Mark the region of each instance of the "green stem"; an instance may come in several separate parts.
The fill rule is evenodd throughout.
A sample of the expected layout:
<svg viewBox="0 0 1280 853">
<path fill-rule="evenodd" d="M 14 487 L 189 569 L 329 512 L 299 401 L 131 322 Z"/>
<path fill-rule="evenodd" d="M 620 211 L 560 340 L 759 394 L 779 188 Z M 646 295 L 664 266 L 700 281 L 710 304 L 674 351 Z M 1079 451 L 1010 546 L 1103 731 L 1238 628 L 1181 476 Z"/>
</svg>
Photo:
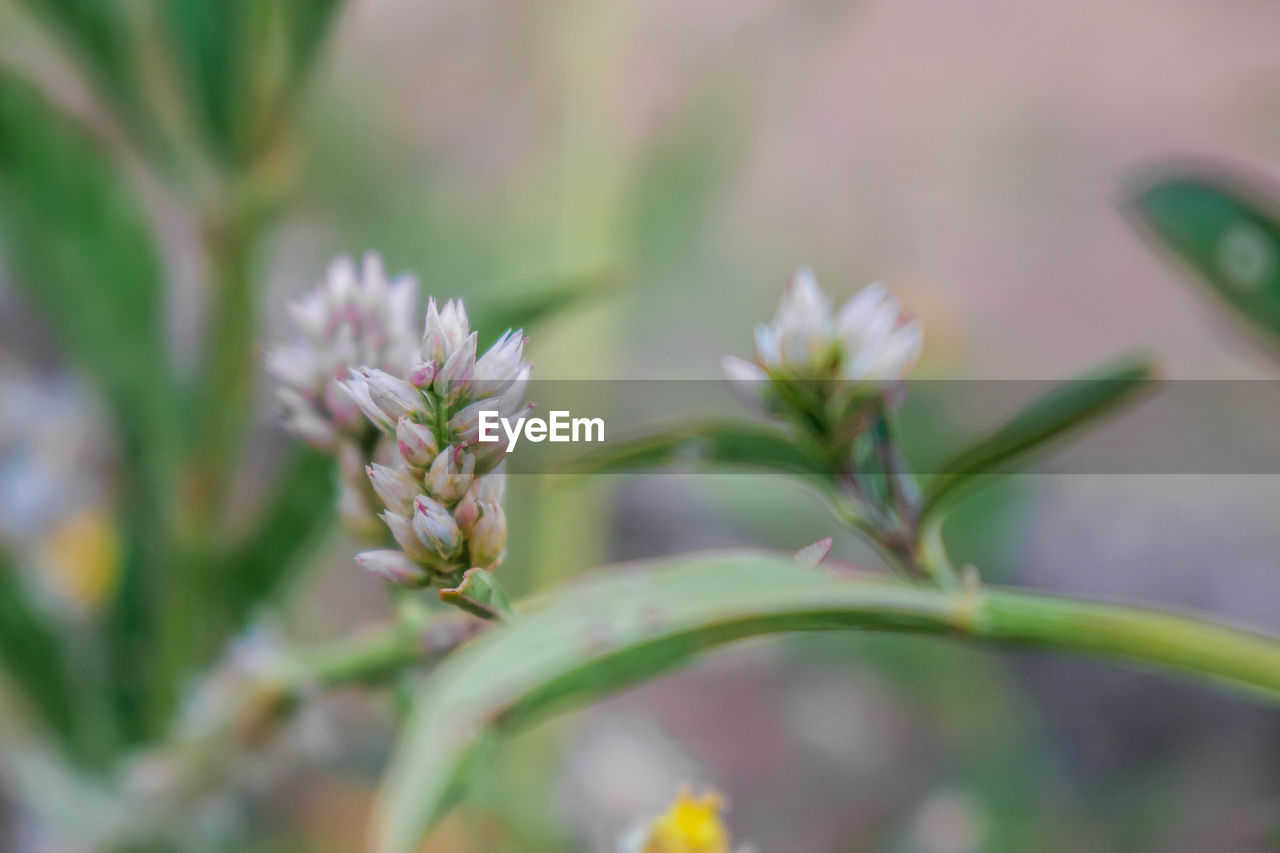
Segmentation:
<svg viewBox="0 0 1280 853">
<path fill-rule="evenodd" d="M 251 272 L 252 256 L 262 230 L 263 218 L 250 202 L 231 203 L 227 212 L 207 225 L 206 248 L 210 274 L 210 300 L 201 367 L 188 432 L 193 436 L 186 452 L 175 515 L 177 560 L 164 574 L 155 601 L 160 635 L 152 694 L 150 721 L 153 731 L 161 732 L 181 691 L 183 680 L 215 655 L 228 630 L 230 606 L 222 579 L 221 522 L 235 469 L 235 455 L 252 401 L 257 303 Z"/>
</svg>

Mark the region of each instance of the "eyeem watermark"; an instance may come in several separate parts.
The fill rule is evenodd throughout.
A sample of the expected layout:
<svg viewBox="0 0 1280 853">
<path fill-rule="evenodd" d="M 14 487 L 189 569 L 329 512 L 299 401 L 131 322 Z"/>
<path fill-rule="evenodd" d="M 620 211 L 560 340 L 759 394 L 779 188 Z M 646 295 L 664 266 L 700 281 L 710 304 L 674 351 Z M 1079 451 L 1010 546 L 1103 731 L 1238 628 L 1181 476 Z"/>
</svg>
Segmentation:
<svg viewBox="0 0 1280 853">
<path fill-rule="evenodd" d="M 535 417 L 521 417 L 514 420 L 504 417 L 497 411 L 480 411 L 478 438 L 480 442 L 489 443 L 502 441 L 505 435 L 507 452 L 513 451 L 522 434 L 529 442 L 579 443 L 604 442 L 605 426 L 603 418 L 571 417 L 571 413 L 565 410 L 552 410 L 547 419 Z"/>
</svg>

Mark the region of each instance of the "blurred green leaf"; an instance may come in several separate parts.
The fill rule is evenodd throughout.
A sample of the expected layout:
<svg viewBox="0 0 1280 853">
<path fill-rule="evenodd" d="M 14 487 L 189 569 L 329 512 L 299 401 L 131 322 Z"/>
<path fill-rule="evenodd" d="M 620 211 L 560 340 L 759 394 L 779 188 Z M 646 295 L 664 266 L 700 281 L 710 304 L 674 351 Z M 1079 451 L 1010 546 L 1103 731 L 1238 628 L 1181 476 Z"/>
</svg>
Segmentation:
<svg viewBox="0 0 1280 853">
<path fill-rule="evenodd" d="M 166 21 L 174 47 L 174 62 L 178 67 L 188 101 L 216 149 L 225 155 L 238 155 L 245 144 L 243 125 L 248 97 L 246 76 L 248 59 L 242 33 L 243 3 L 238 0 L 162 0 Z"/>
<path fill-rule="evenodd" d="M 1280 226 L 1274 203 L 1257 188 L 1249 187 L 1207 169 L 1175 173 L 1147 186 L 1135 196 L 1129 209 L 1147 232 L 1197 274 L 1208 290 L 1254 328 L 1263 332 L 1274 343 L 1280 343 Z"/>
<path fill-rule="evenodd" d="M 114 168 L 110 154 L 63 116 L 36 91 L 10 75 L 0 74 L 0 227 L 15 286 L 81 366 L 107 388 L 127 423 L 157 417 L 167 402 L 168 384 L 160 265 L 149 233 L 149 222 L 128 184 Z"/>
<path fill-rule="evenodd" d="M 733 107 L 734 93 L 719 92 L 704 102 L 698 102 L 685 115 L 678 117 L 658 143 L 648 147 L 636 167 L 631 191 L 627 223 L 633 244 L 631 252 L 636 264 L 646 269 L 649 277 L 662 276 L 662 271 L 687 262 L 692 254 L 706 246 L 708 233 L 717 221 L 717 207 L 743 152 L 740 117 Z M 673 284 L 682 277 L 672 277 Z"/>
<path fill-rule="evenodd" d="M 135 708 L 150 646 L 144 574 L 163 562 L 166 503 L 162 499 L 174 442 L 174 395 L 165 338 L 161 268 L 143 209 L 106 151 L 23 82 L 0 73 L 0 234 L 12 283 L 69 356 L 99 385 L 109 403 L 119 444 L 125 563 L 109 621 L 113 628 L 107 654 L 117 669 L 121 709 Z"/>
<path fill-rule="evenodd" d="M 166 25 L 173 47 L 173 54 L 188 100 L 215 151 L 229 162 L 241 166 L 248 164 L 285 124 L 299 88 L 307 78 L 342 0 L 162 0 Z"/>
<path fill-rule="evenodd" d="M 934 520 L 968 490 L 985 482 L 990 476 L 1009 472 L 1059 438 L 1091 424 L 1146 391 L 1154 375 L 1153 365 L 1146 358 L 1132 357 L 1092 371 L 1082 376 L 1058 384 L 994 431 L 963 449 L 939 466 L 939 473 L 928 483 L 919 517 L 922 525 Z"/>
<path fill-rule="evenodd" d="M 42 722 L 74 748 L 74 734 L 76 726 L 76 706 L 68 675 L 66 652 L 54 627 L 36 605 L 25 582 L 7 556 L 0 552 L 0 662 L 14 684 L 18 686 L 42 718 Z"/>
<path fill-rule="evenodd" d="M 508 329 L 522 329 L 527 332 L 565 312 L 611 293 L 613 289 L 613 280 L 606 273 L 594 273 L 569 278 L 554 284 L 535 289 L 530 294 L 513 296 L 491 304 L 482 304 L 475 310 L 472 325 L 480 334 L 481 341 L 492 340 Z"/>
<path fill-rule="evenodd" d="M 858 630 L 951 635 L 1128 660 L 1242 689 L 1269 703 L 1280 702 L 1280 640 L 1170 613 L 996 588 L 949 590 L 848 571 L 837 573 L 799 567 L 790 556 L 757 552 L 711 552 L 645 564 L 630 564 L 574 583 L 522 612 L 518 620 L 490 629 L 448 657 L 422 684 L 386 777 L 374 816 L 372 849 L 387 853 L 418 851 L 421 838 L 445 814 L 475 768 L 498 737 L 524 728 L 552 713 L 576 707 L 681 666 L 705 650 L 749 636 L 795 631 Z"/>
<path fill-rule="evenodd" d="M 877 624 L 876 604 L 922 591 L 882 578 L 851 584 L 824 572 L 798 567 L 790 556 L 745 552 L 698 555 L 647 566 L 648 571 L 621 571 L 578 582 L 506 626 L 493 629 L 449 657 L 421 687 L 384 784 L 379 811 L 375 818 L 376 850 L 397 853 L 419 849 L 419 838 L 447 811 L 470 767 L 483 758 L 496 733 L 518 729 L 555 710 L 578 705 L 682 665 L 701 650 L 761 631 Z M 851 619 L 831 615 L 856 599 L 866 613 Z"/>
<path fill-rule="evenodd" d="M 136 51 L 131 42 L 125 5 L 97 0 L 24 0 L 25 5 L 54 28 L 71 46 L 93 77 L 100 82 L 105 92 L 118 100 L 128 101 L 136 86 L 134 63 Z"/>
<path fill-rule="evenodd" d="M 240 626 L 256 606 L 273 598 L 287 585 L 307 548 L 324 535 L 333 525 L 336 500 L 333 459 L 307 448 L 298 447 L 285 464 L 265 505 L 255 516 L 255 526 L 229 556 L 225 592 L 227 596 L 232 629 Z"/>
<path fill-rule="evenodd" d="M 571 476 L 628 472 L 679 464 L 697 464 L 707 466 L 732 466 L 762 468 L 817 479 L 821 484 L 831 480 L 830 468 L 816 452 L 810 452 L 785 433 L 775 429 L 737 422 L 712 422 L 684 426 L 627 441 L 610 442 L 600 449 L 579 456 L 565 463 L 563 473 Z"/>
</svg>

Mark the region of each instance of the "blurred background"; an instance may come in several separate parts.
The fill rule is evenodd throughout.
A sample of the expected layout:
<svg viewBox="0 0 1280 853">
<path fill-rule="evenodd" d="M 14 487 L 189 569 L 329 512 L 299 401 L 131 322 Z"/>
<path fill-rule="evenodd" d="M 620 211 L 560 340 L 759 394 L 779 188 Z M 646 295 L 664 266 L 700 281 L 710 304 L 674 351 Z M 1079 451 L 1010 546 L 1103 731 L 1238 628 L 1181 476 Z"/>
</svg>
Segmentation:
<svg viewBox="0 0 1280 853">
<path fill-rule="evenodd" d="M 124 473 L 149 446 L 145 423 L 192 401 L 160 392 L 146 360 L 162 351 L 177 383 L 287 333 L 284 310 L 338 253 L 382 252 L 390 271 L 416 271 L 426 292 L 497 311 L 566 280 L 590 296 L 538 324 L 529 346 L 539 379 L 715 378 L 721 353 L 749 354 L 752 324 L 770 317 L 790 269 L 807 263 L 838 299 L 880 278 L 921 318 L 927 335 L 921 377 L 1058 378 L 1132 349 L 1153 352 L 1170 379 L 1274 379 L 1277 363 L 1216 311 L 1127 222 L 1121 208 L 1137 175 L 1174 159 L 1213 156 L 1265 175 L 1280 170 L 1280 6 L 1261 0 L 1134 0 L 1080 3 L 587 0 L 518 4 L 470 0 L 349 0 L 318 28 L 305 81 L 272 13 L 242 12 L 231 48 L 219 55 L 217 4 L 173 2 L 174 28 L 149 19 L 145 3 L 121 3 L 134 43 L 90 3 L 9 3 L 0 14 L 0 60 L 21 91 L 6 81 L 0 140 L 0 533 L 10 574 L 63 649 L 111 685 L 131 669 L 167 665 L 129 636 L 132 569 L 154 544 L 131 534 L 160 508 L 137 495 Z M 903 637 L 823 636 L 747 643 L 508 742 L 476 791 L 431 840 L 428 851 L 608 851 L 621 828 L 665 803 L 682 781 L 723 791 L 735 835 L 764 851 L 1265 850 L 1280 836 L 1280 718 L 1247 702 L 1101 665 Z M 954 556 L 995 581 L 1188 607 L 1280 632 L 1280 484 L 1272 477 L 1151 475 L 1018 477 L 969 501 L 947 529 Z M 837 529 L 807 492 L 775 477 L 656 475 L 552 489 L 530 477 L 514 481 L 504 582 L 518 595 L 605 562 L 737 544 L 796 549 Z M 200 803 L 200 821 L 237 827 L 235 850 L 359 850 L 368 806 L 395 729 L 394 695 L 353 690 L 320 700 L 240 788 Z M 276 523 L 303 529 L 270 624 L 299 643 L 343 636 L 387 616 L 386 590 L 351 566 L 357 546 L 286 500 Z M 251 539 L 294 445 L 275 424 L 268 383 L 246 359 L 244 389 L 230 417 L 235 440 L 212 436 L 205 461 L 235 459 L 217 528 Z M 82 849 L 18 792 L 0 812 L 0 850 Z M 75 736 L 87 767 L 146 742 L 161 722 L 119 734 Z M 217 92 L 246 83 L 217 73 L 244 67 L 272 82 L 239 126 Z M 26 755 L 28 713 L 4 698 L 5 751 Z M 222 643 L 191 641 L 169 692 L 182 694 L 186 668 L 215 662 Z M 147 76 L 172 43 L 196 59 L 175 81 Z M 42 135 L 44 122 L 82 125 L 93 146 Z M 201 508 L 209 490 L 183 479 L 177 513 Z M 135 83 L 165 106 L 140 119 L 129 105 Z M 110 184 L 129 196 L 134 225 L 93 188 Z M 104 356 L 152 337 L 157 349 L 116 365 Z M 835 557 L 873 561 L 852 537 L 837 534 Z M 218 255 L 242 258 L 238 285 L 218 279 Z M 91 711 L 95 681 L 72 706 L 70 728 Z M 109 654 L 92 640 L 104 624 L 117 626 Z M 138 289 L 148 275 L 162 283 L 155 297 Z M 161 569 L 137 582 L 167 589 Z M 118 414 L 145 411 L 140 428 Z M 242 303 L 214 297 L 240 288 Z"/>
</svg>

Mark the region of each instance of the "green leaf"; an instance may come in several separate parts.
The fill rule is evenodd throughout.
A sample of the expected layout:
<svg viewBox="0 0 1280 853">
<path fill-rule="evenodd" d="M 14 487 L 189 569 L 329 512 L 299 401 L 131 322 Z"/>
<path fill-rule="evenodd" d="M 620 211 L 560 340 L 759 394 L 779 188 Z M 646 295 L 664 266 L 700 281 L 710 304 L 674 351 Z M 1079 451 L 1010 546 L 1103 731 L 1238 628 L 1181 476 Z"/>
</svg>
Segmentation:
<svg viewBox="0 0 1280 853">
<path fill-rule="evenodd" d="M 610 442 L 601 448 L 574 458 L 564 465 L 563 473 L 573 477 L 585 475 L 621 473 L 682 464 L 764 468 L 816 480 L 818 485 L 825 486 L 831 479 L 830 468 L 820 456 L 781 431 L 748 423 L 726 422 L 710 422 L 684 426 L 626 441 Z"/>
<path fill-rule="evenodd" d="M 110 153 L 62 115 L 31 87 L 11 76 L 0 74 L 0 236 L 14 287 L 73 362 L 100 387 L 110 408 L 120 453 L 122 528 L 125 540 L 125 562 L 109 621 L 112 627 L 107 653 L 117 670 L 118 702 L 126 713 L 140 705 L 139 684 L 147 668 L 138 664 L 152 652 L 145 594 L 155 586 L 151 571 L 165 561 L 164 516 L 168 507 L 163 501 L 175 440 L 175 398 L 166 345 L 161 265 L 150 235 L 150 223 L 128 184 L 115 168 Z"/>
<path fill-rule="evenodd" d="M 104 2 L 100 0 L 25 0 L 25 5 L 57 31 L 71 46 L 93 77 L 100 81 L 104 90 L 113 97 L 126 98 L 133 93 L 136 82 L 134 71 L 135 49 L 131 44 L 124 4 Z"/>
<path fill-rule="evenodd" d="M 522 329 L 527 332 L 567 311 L 614 292 L 615 284 L 610 273 L 597 272 L 573 277 L 534 289 L 529 294 L 513 296 L 492 304 L 479 306 L 474 312 L 472 326 L 480 332 L 481 341 L 492 340 L 508 329 Z"/>
<path fill-rule="evenodd" d="M 164 18 L 186 96 L 214 150 L 228 162 L 242 166 L 250 162 L 281 128 L 281 120 L 293 109 L 300 86 L 306 81 L 335 15 L 342 4 L 341 0 L 163 0 Z"/>
<path fill-rule="evenodd" d="M 453 654 L 422 684 L 386 777 L 374 817 L 372 849 L 385 853 L 410 853 L 461 792 L 467 776 L 499 736 L 519 730 L 551 714 L 587 703 L 682 665 L 707 649 L 744 637 L 782 632 L 849 629 L 953 635 L 1130 660 L 1244 689 L 1272 704 L 1280 703 L 1280 640 L 1172 614 L 994 588 L 947 590 L 853 572 L 839 574 L 800 567 L 789 556 L 750 552 L 719 552 L 626 566 L 579 580 L 545 601 L 522 610 L 520 620 L 494 627 Z"/>
<path fill-rule="evenodd" d="M 939 466 L 937 475 L 928 483 L 919 518 L 922 525 L 934 520 L 968 490 L 986 482 L 991 475 L 1006 473 L 1022 465 L 1053 442 L 1072 432 L 1092 424 L 1149 389 L 1149 384 L 1154 377 L 1154 367 L 1147 358 L 1131 357 L 1058 384 L 994 431 L 963 449 Z"/>
<path fill-rule="evenodd" d="M 303 553 L 332 527 L 336 500 L 333 459 L 306 448 L 298 447 L 285 465 L 275 484 L 273 494 L 257 514 L 254 528 L 233 551 L 228 561 L 230 570 L 225 586 L 233 629 L 239 627 L 255 607 L 274 598 L 291 579 Z"/>
<path fill-rule="evenodd" d="M 62 345 L 130 411 L 129 420 L 158 415 L 167 387 L 160 266 L 144 212 L 105 150 L 64 117 L 36 91 L 10 75 L 0 74 L 0 230 L 20 294 L 37 310 Z"/>
<path fill-rule="evenodd" d="M 76 727 L 76 708 L 73 691 L 68 680 L 67 655 L 56 630 L 36 605 L 17 568 L 0 553 L 0 661 L 6 673 L 39 713 L 44 724 L 66 741 L 71 740 Z"/>
<path fill-rule="evenodd" d="M 1275 343 L 1280 343 L 1280 223 L 1274 202 L 1260 190 L 1206 169 L 1173 174 L 1147 186 L 1135 196 L 1130 206 L 1133 215 L 1155 240 L 1198 274 L 1200 281 L 1236 314 Z"/>
<path fill-rule="evenodd" d="M 439 594 L 440 600 L 457 607 L 477 617 L 489 620 L 503 620 L 511 617 L 513 612 L 510 602 L 492 574 L 481 568 L 476 567 L 466 570 L 462 583 L 456 588 L 442 589 Z"/>
</svg>

